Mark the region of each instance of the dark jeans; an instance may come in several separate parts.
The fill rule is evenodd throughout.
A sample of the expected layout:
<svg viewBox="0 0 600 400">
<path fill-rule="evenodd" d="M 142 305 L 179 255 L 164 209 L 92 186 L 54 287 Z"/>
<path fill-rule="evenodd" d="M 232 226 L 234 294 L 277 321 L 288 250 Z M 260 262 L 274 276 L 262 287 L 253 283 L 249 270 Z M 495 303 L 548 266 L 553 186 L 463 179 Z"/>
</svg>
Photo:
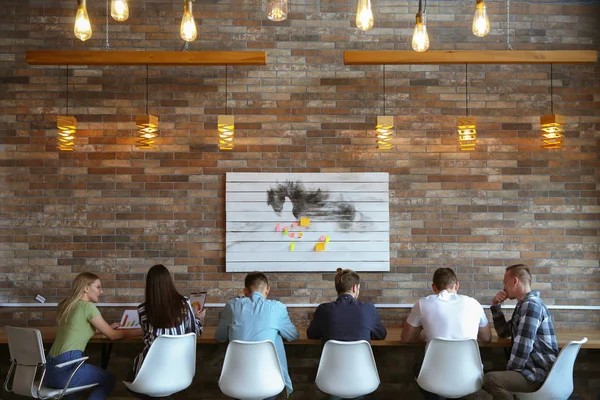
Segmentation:
<svg viewBox="0 0 600 400">
<path fill-rule="evenodd" d="M 85 386 L 90 384 L 99 383 L 91 390 L 88 400 L 105 400 L 115 387 L 116 382 L 114 377 L 107 371 L 99 367 L 85 363 L 79 368 L 69 384 L 69 387 Z M 56 368 L 55 365 L 79 358 L 83 357 L 83 353 L 80 350 L 64 352 L 56 357 L 47 356 L 47 363 L 44 384 L 50 387 L 62 389 L 66 385 L 69 378 L 79 363 L 77 363 L 61 368 Z M 70 400 L 76 399 L 77 394 L 75 394 L 64 398 Z"/>
</svg>

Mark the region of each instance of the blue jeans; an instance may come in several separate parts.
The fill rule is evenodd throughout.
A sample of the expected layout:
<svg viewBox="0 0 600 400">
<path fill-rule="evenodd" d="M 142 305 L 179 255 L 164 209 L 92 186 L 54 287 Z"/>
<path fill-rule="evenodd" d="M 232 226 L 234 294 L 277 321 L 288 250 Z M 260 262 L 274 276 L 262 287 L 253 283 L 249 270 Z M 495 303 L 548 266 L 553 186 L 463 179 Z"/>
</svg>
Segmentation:
<svg viewBox="0 0 600 400">
<path fill-rule="evenodd" d="M 115 388 L 116 382 L 115 378 L 107 371 L 99 367 L 85 363 L 77 370 L 70 383 L 69 387 L 83 386 L 95 383 L 99 384 L 91 389 L 92 391 L 87 399 L 91 400 L 103 400 L 107 398 L 111 391 Z M 46 375 L 45 373 L 44 384 L 50 387 L 63 389 L 69 378 L 79 363 L 77 363 L 61 368 L 56 368 L 55 365 L 83 357 L 83 353 L 78 350 L 64 352 L 56 357 L 47 356 Z M 77 394 L 65 398 L 70 400 L 76 398 Z"/>
</svg>

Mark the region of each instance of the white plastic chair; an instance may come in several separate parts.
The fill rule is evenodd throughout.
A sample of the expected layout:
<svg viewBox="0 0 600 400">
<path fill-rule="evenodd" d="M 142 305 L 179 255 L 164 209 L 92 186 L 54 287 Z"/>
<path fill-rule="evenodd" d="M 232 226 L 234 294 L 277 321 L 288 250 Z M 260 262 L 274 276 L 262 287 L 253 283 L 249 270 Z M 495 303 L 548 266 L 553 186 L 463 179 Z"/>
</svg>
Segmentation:
<svg viewBox="0 0 600 400">
<path fill-rule="evenodd" d="M 254 342 L 233 340 L 228 345 L 219 382 L 219 388 L 225 395 L 239 399 L 245 400 L 262 399 L 275 396 L 285 388 L 284 379 L 274 343 L 269 340 Z"/>
<path fill-rule="evenodd" d="M 567 400 L 572 393 L 574 388 L 573 383 L 573 372 L 575 360 L 582 345 L 588 341 L 585 336 L 582 340 L 569 342 L 560 352 L 546 379 L 540 388 L 536 392 L 528 393 L 521 393 L 517 392 L 513 393 L 520 400 Z"/>
<path fill-rule="evenodd" d="M 90 389 L 98 384 L 93 384 L 75 387 L 68 387 L 72 378 L 88 357 L 84 357 L 55 365 L 54 367 L 61 368 L 75 364 L 77 365 L 64 388 L 55 389 L 43 385 L 46 367 L 46 360 L 40 331 L 36 329 L 6 326 L 11 365 L 4 383 L 4 390 L 23 396 L 42 399 L 61 399 L 63 396 Z"/>
<path fill-rule="evenodd" d="M 376 364 L 370 344 L 365 340 L 346 342 L 334 340 L 330 340 L 325 343 L 320 360 L 315 383 L 321 391 L 332 396 L 344 398 L 353 398 L 366 395 L 373 392 L 378 388 L 380 381 Z"/>
<path fill-rule="evenodd" d="M 154 340 L 133 382 L 123 382 L 130 391 L 152 397 L 165 397 L 188 388 L 191 384 L 195 374 L 196 362 L 196 333 L 189 333 L 184 335 L 161 335 Z"/>
<path fill-rule="evenodd" d="M 429 342 L 417 381 L 418 385 L 425 390 L 443 397 L 452 398 L 459 398 L 476 392 L 481 389 L 483 382 L 483 368 L 477 341 L 473 339 L 455 340 L 436 338 Z"/>
</svg>

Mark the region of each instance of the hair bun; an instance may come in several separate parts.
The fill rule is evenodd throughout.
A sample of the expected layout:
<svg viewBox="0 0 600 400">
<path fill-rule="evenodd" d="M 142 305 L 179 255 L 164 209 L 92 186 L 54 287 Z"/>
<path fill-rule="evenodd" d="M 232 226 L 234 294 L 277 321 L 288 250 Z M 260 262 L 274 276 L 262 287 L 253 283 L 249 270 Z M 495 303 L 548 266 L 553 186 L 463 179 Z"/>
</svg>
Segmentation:
<svg viewBox="0 0 600 400">
<path fill-rule="evenodd" d="M 337 272 L 338 274 L 343 272 L 343 269 L 341 268 L 337 268 L 336 270 L 336 274 Z"/>
</svg>

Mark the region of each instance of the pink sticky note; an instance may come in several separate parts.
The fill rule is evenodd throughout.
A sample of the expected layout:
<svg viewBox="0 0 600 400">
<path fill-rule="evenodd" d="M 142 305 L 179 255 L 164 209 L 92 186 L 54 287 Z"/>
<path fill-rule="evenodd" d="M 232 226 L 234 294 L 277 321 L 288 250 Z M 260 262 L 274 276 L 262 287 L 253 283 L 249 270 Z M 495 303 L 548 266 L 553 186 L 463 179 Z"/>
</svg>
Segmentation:
<svg viewBox="0 0 600 400">
<path fill-rule="evenodd" d="M 323 241 L 325 241 L 326 240 L 326 236 L 320 236 L 320 240 Z"/>
<path fill-rule="evenodd" d="M 292 225 L 292 227 L 297 227 L 298 225 L 298 223 L 297 222 L 293 222 Z"/>
<path fill-rule="evenodd" d="M 277 223 L 275 227 L 275 231 L 278 232 L 282 231 L 281 230 L 281 227 L 279 223 Z"/>
<path fill-rule="evenodd" d="M 289 235 L 290 238 L 294 238 L 295 237 L 295 233 L 294 232 L 290 232 Z"/>
</svg>

